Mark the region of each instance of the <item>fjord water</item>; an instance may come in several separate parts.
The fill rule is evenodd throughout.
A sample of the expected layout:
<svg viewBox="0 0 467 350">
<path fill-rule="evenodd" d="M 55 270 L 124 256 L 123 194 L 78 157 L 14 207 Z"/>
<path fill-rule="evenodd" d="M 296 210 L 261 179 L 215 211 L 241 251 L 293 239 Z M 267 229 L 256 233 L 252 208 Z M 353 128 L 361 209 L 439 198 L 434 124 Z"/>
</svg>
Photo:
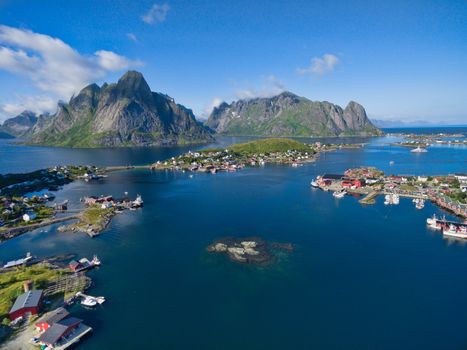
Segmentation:
<svg viewBox="0 0 467 350">
<path fill-rule="evenodd" d="M 94 239 L 78 234 L 57 233 L 54 227 L 29 233 L 0 245 L 0 260 L 9 260 L 30 251 L 39 257 L 70 253 L 90 257 L 96 252 L 104 264 L 89 274 L 95 282 L 89 294 L 106 296 L 109 302 L 93 310 L 85 310 L 78 306 L 72 307 L 72 312 L 94 328 L 94 333 L 80 345 L 80 349 L 289 349 L 459 349 L 467 347 L 467 276 L 467 246 L 462 243 L 444 240 L 439 233 L 428 230 L 425 224 L 426 217 L 442 212 L 428 202 L 423 210 L 416 210 L 410 200 L 402 198 L 400 206 L 385 207 L 380 197 L 374 206 L 362 206 L 351 195 L 337 201 L 331 194 L 309 188 L 310 179 L 325 172 L 341 173 L 347 168 L 363 165 L 377 166 L 388 173 L 405 174 L 444 174 L 467 171 L 467 147 L 437 146 L 422 154 L 409 153 L 409 149 L 387 146 L 394 139 L 383 137 L 356 141 L 369 142 L 365 149 L 343 150 L 322 155 L 317 162 L 302 167 L 274 166 L 246 169 L 236 173 L 196 174 L 136 170 L 113 173 L 102 184 L 78 182 L 68 185 L 58 193 L 57 200 L 68 199 L 76 206 L 80 197 L 87 195 L 111 194 L 117 196 L 128 190 L 131 196 L 141 193 L 146 204 L 142 210 L 124 213 L 116 217 L 106 231 Z M 157 149 L 75 150 L 47 148 L 32 148 L 2 143 L 0 147 L 0 173 L 30 170 L 52 165 L 77 163 L 104 165 L 143 164 L 175 155 L 188 148 Z M 223 256 L 211 255 L 204 250 L 212 240 L 225 236 L 260 236 L 267 240 L 293 243 L 297 249 L 291 254 L 281 254 L 274 265 L 261 267 L 234 264 Z M 219 141 L 223 145 L 239 140 L 230 138 Z"/>
</svg>

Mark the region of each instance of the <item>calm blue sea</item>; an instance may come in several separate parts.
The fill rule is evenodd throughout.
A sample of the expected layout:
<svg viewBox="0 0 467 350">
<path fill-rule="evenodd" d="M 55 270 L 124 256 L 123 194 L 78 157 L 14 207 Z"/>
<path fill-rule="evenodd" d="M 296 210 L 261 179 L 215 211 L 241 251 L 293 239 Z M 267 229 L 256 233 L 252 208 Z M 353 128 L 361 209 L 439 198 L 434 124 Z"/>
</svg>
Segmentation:
<svg viewBox="0 0 467 350">
<path fill-rule="evenodd" d="M 278 166 L 246 169 L 238 173 L 196 174 L 191 179 L 188 173 L 154 172 L 139 170 L 113 173 L 101 184 L 77 182 L 68 185 L 58 193 L 57 200 L 69 199 L 76 208 L 80 196 L 110 194 L 117 196 L 128 190 L 131 196 L 141 193 L 146 204 L 142 210 L 124 213 L 116 217 L 107 230 L 94 240 L 80 234 L 58 233 L 54 227 L 29 233 L 0 245 L 0 261 L 15 258 L 29 251 L 40 257 L 69 253 L 90 257 L 97 253 L 104 264 L 89 274 L 95 280 L 89 294 L 106 296 L 108 302 L 92 311 L 73 306 L 72 312 L 94 328 L 94 333 L 80 345 L 81 349 L 348 349 L 466 349 L 467 345 L 467 245 L 443 239 L 441 235 L 426 228 L 425 219 L 440 210 L 428 203 L 423 210 L 416 210 L 410 200 L 402 199 L 399 206 L 385 207 L 380 197 L 376 205 L 362 206 L 351 195 L 339 200 L 327 193 L 309 188 L 311 178 L 326 172 L 342 172 L 348 168 L 363 165 L 377 166 L 388 173 L 409 174 L 443 174 L 467 171 L 467 146 L 437 146 L 422 154 L 411 154 L 408 149 L 388 145 L 398 139 L 381 137 L 351 140 L 368 143 L 365 148 L 324 154 L 316 163 L 297 168 Z M 0 140 L 0 173 L 27 171 L 57 164 L 92 164 L 101 165 L 144 164 L 178 154 L 189 148 L 151 149 L 105 149 L 89 150 L 18 146 Z M 225 257 L 207 254 L 205 247 L 215 239 L 226 236 L 253 236 L 268 240 L 293 243 L 297 249 L 290 255 L 282 254 L 273 266 L 259 267 L 234 264 Z M 238 138 L 222 138 L 215 144 L 221 147 L 244 139 Z"/>
</svg>

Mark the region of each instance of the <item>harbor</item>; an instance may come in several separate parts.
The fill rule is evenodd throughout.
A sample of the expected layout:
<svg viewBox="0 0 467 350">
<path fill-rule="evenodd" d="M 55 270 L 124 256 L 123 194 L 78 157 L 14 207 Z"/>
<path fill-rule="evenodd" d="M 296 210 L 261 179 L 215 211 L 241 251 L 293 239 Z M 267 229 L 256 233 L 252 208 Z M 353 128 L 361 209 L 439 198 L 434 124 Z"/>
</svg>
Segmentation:
<svg viewBox="0 0 467 350">
<path fill-rule="evenodd" d="M 377 196 L 381 195 L 385 197 L 384 205 L 398 205 L 401 197 L 407 198 L 411 198 L 416 209 L 422 209 L 428 200 L 462 219 L 467 219 L 467 175 L 461 173 L 457 174 L 437 176 L 391 175 L 387 176 L 381 171 L 375 168 L 367 167 L 348 169 L 342 174 L 324 174 L 311 181 L 310 185 L 321 189 L 325 191 L 332 191 L 335 198 L 341 198 L 348 194 L 352 194 L 365 197 L 358 201 L 362 204 L 374 204 Z"/>
</svg>

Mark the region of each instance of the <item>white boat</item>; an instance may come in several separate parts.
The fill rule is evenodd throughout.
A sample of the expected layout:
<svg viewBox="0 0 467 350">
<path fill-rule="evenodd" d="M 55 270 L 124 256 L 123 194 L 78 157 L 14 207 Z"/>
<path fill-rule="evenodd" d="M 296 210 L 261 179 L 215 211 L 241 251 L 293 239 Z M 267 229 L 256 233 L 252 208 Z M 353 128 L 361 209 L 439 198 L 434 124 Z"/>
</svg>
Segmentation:
<svg viewBox="0 0 467 350">
<path fill-rule="evenodd" d="M 97 305 L 97 301 L 94 298 L 86 297 L 81 301 L 81 305 L 88 307 L 93 307 Z"/>
<path fill-rule="evenodd" d="M 346 191 L 344 190 L 340 190 L 342 191 L 335 191 L 333 194 L 334 197 L 337 198 L 342 198 L 346 195 Z"/>
<path fill-rule="evenodd" d="M 452 237 L 456 238 L 467 239 L 467 227 L 464 226 L 460 227 L 456 227 L 455 225 L 451 224 L 448 228 L 443 230 L 443 235 L 445 236 Z"/>
<path fill-rule="evenodd" d="M 43 197 L 48 200 L 52 200 L 56 197 L 53 193 L 49 192 L 48 192 L 44 194 Z"/>
<path fill-rule="evenodd" d="M 437 219 L 436 214 L 433 214 L 433 217 L 426 219 L 426 224 L 430 226 L 436 225 L 437 220 L 438 222 L 438 217 Z"/>
<path fill-rule="evenodd" d="M 91 263 L 91 264 L 95 266 L 99 266 L 101 265 L 101 261 L 98 259 L 97 255 L 94 255 L 92 260 Z"/>
<path fill-rule="evenodd" d="M 93 307 L 97 305 L 98 304 L 102 304 L 106 301 L 105 297 L 101 296 L 96 297 L 84 294 L 85 293 L 78 292 L 77 294 L 76 292 L 76 297 L 79 297 L 84 299 L 80 303 L 84 306 Z"/>
<path fill-rule="evenodd" d="M 133 207 L 142 207 L 144 203 L 144 201 L 142 199 L 141 195 L 138 194 L 136 198 L 133 202 Z"/>
<path fill-rule="evenodd" d="M 425 204 L 425 203 L 424 199 L 419 198 L 415 198 L 414 197 L 413 202 L 415 205 L 416 209 L 423 209 Z"/>
<path fill-rule="evenodd" d="M 416 148 L 411 150 L 412 153 L 424 153 L 428 151 L 424 148 L 422 148 L 419 146 Z"/>
<path fill-rule="evenodd" d="M 318 183 L 315 179 L 310 182 L 311 187 L 317 188 L 319 187 Z"/>
<path fill-rule="evenodd" d="M 395 194 L 393 194 L 392 197 L 393 203 L 394 205 L 398 205 L 400 201 L 400 199 L 399 195 Z"/>
<path fill-rule="evenodd" d="M 387 205 L 398 205 L 400 200 L 399 197 L 399 195 L 397 194 L 391 193 L 393 194 L 387 194 L 385 195 L 385 199 L 384 204 Z"/>
</svg>

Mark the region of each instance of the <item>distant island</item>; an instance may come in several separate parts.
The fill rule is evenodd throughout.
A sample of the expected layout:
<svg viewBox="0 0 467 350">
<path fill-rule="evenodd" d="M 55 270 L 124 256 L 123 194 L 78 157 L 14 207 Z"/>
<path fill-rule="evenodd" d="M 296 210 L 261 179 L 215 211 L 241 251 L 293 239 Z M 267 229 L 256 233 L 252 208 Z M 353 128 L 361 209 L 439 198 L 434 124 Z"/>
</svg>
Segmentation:
<svg viewBox="0 0 467 350">
<path fill-rule="evenodd" d="M 312 101 L 289 92 L 285 92 L 269 98 L 259 98 L 235 101 L 230 104 L 224 102 L 214 109 L 205 124 L 217 133 L 229 135 L 306 137 L 313 136 L 376 136 L 384 134 L 368 119 L 365 109 L 359 104 L 351 100 L 344 110 L 340 106 L 327 102 Z"/>
</svg>

